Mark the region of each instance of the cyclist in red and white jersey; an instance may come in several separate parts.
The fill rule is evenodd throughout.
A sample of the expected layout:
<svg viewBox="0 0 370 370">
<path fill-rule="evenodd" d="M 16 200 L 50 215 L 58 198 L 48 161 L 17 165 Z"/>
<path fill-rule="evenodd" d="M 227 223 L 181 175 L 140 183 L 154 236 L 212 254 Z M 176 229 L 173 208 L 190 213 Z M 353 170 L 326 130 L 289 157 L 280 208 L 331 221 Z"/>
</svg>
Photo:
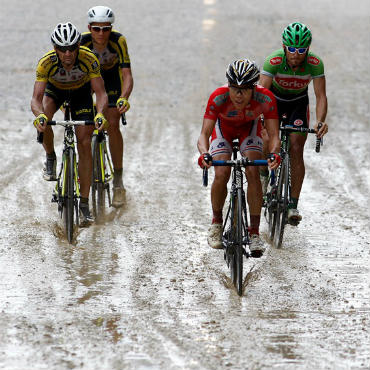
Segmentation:
<svg viewBox="0 0 370 370">
<path fill-rule="evenodd" d="M 278 116 L 275 98 L 269 90 L 257 84 L 260 73 L 256 64 L 248 59 L 242 59 L 234 62 L 229 65 L 226 72 L 226 76 L 228 80 L 228 85 L 216 89 L 210 96 L 204 117 L 202 129 L 197 143 L 200 154 L 198 162 L 201 167 L 211 167 L 207 161 L 210 155 L 216 160 L 230 160 L 232 153 L 232 140 L 238 137 L 240 145 L 240 151 L 242 155 L 252 160 L 261 159 L 263 142 L 261 136 L 261 124 L 259 117 L 263 114 L 266 128 L 270 138 L 270 148 L 272 153 L 278 153 L 280 148 L 280 143 L 278 125 Z M 211 247 L 218 249 L 222 248 L 221 238 L 222 236 L 223 208 L 227 193 L 227 185 L 231 172 L 230 167 L 215 167 L 215 175 L 211 190 L 211 197 L 213 217 L 208 236 L 208 242 Z M 262 203 L 262 190 L 259 175 L 258 167 L 246 167 L 246 174 L 248 185 L 247 196 L 250 212 L 250 233 L 252 242 L 251 251 L 263 251 L 264 247 L 259 235 L 260 216 Z M 271 168 L 277 168 L 281 158 L 275 154 L 276 160 L 270 163 Z"/>
<path fill-rule="evenodd" d="M 313 127 L 317 130 L 319 139 L 328 132 L 328 126 L 325 122 L 327 110 L 326 82 L 324 72 L 324 65 L 321 59 L 309 50 L 313 35 L 307 26 L 298 22 L 287 25 L 282 34 L 283 49 L 277 50 L 267 57 L 264 63 L 259 84 L 271 90 L 276 98 L 280 122 L 283 115 L 287 114 L 287 123 L 295 126 L 309 128 L 309 111 L 308 86 L 312 79 L 316 101 L 316 123 Z M 298 211 L 297 206 L 305 173 L 303 154 L 307 134 L 301 133 L 291 133 L 290 141 L 291 183 L 292 181 L 291 198 L 288 211 L 288 222 L 293 225 L 297 225 L 302 218 Z M 267 169 L 261 177 L 265 189 L 267 186 Z M 263 141 L 267 144 L 266 136 Z M 317 128 L 320 122 L 321 128 Z"/>
</svg>

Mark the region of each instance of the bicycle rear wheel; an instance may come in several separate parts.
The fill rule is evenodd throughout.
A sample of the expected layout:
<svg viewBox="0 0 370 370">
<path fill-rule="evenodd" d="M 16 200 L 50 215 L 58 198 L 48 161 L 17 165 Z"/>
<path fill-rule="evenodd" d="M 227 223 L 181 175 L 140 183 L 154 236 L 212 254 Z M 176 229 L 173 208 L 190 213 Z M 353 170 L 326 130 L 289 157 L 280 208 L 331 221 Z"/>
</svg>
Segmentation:
<svg viewBox="0 0 370 370">
<path fill-rule="evenodd" d="M 74 224 L 74 153 L 73 148 L 68 148 L 65 154 L 64 165 L 64 176 L 63 181 L 64 191 L 63 216 L 66 234 L 69 243 L 72 243 L 73 238 Z"/>
<path fill-rule="evenodd" d="M 104 168 L 104 159 L 105 161 L 104 153 L 102 149 L 101 144 L 97 135 L 94 135 L 92 139 L 92 158 L 93 162 L 92 185 L 91 189 L 92 191 L 92 205 L 94 218 L 97 223 L 101 222 L 104 218 L 105 210 L 105 187 L 103 174 Z"/>
<path fill-rule="evenodd" d="M 277 194 L 277 199 L 276 222 L 276 228 L 274 238 L 274 244 L 276 248 L 280 248 L 282 244 L 284 233 L 285 226 L 287 221 L 287 217 L 288 205 L 290 197 L 289 180 L 289 159 L 290 158 L 286 157 L 283 162 L 280 171 L 278 183 Z"/>
</svg>

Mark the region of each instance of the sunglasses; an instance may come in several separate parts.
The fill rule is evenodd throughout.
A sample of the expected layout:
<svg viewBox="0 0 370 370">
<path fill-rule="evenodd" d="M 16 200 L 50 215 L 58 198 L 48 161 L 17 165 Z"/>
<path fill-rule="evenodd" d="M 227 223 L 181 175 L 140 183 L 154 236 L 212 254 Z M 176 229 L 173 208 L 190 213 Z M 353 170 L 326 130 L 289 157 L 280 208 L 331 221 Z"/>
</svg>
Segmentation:
<svg viewBox="0 0 370 370">
<path fill-rule="evenodd" d="M 63 53 L 67 52 L 68 51 L 72 52 L 74 51 L 78 48 L 79 44 L 78 43 L 73 45 L 67 46 L 56 46 L 57 50 L 58 50 Z"/>
<path fill-rule="evenodd" d="M 290 53 L 294 54 L 297 50 L 298 52 L 298 54 L 302 54 L 306 53 L 306 52 L 308 48 L 298 48 L 290 46 L 286 46 L 286 48 L 289 52 Z"/>
<path fill-rule="evenodd" d="M 105 33 L 105 32 L 109 32 L 112 28 L 112 26 L 91 26 L 91 30 L 95 32 L 99 32 L 101 31 Z"/>
<path fill-rule="evenodd" d="M 246 85 L 248 86 L 243 85 L 241 86 L 229 85 L 229 89 L 237 93 L 239 90 L 242 93 L 246 93 L 250 90 L 253 90 L 254 86 Z"/>
</svg>

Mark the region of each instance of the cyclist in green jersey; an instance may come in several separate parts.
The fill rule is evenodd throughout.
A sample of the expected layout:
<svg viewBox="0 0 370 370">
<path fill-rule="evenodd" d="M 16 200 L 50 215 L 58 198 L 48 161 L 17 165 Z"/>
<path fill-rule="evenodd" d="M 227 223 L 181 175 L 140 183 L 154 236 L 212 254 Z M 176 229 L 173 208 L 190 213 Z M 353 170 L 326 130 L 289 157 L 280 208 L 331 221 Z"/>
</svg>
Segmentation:
<svg viewBox="0 0 370 370">
<path fill-rule="evenodd" d="M 282 48 L 269 55 L 265 60 L 259 84 L 271 90 L 276 97 L 280 122 L 283 115 L 287 115 L 287 123 L 299 127 L 309 127 L 309 109 L 308 86 L 312 79 L 316 100 L 316 122 L 314 126 L 318 133 L 319 139 L 328 132 L 328 126 L 325 122 L 327 110 L 326 82 L 324 72 L 324 65 L 321 59 L 309 50 L 313 35 L 307 26 L 297 21 L 288 25 L 282 33 Z M 291 133 L 290 139 L 291 179 L 292 184 L 291 197 L 288 213 L 288 222 L 296 226 L 302 218 L 298 211 L 297 206 L 305 173 L 303 153 L 307 135 L 299 133 Z M 266 147 L 268 147 L 268 137 L 266 134 L 264 139 Z M 266 184 L 264 180 L 266 173 L 261 172 L 262 182 Z"/>
<path fill-rule="evenodd" d="M 88 10 L 87 14 L 89 31 L 82 34 L 81 44 L 91 49 L 99 60 L 101 67 L 101 72 L 108 96 L 109 106 L 105 116 L 109 122 L 108 134 L 109 136 L 109 145 L 114 168 L 113 191 L 112 205 L 117 208 L 123 206 L 125 199 L 125 189 L 123 185 L 122 173 L 123 161 L 123 138 L 120 129 L 120 115 L 129 110 L 130 105 L 128 100 L 133 88 L 133 79 L 131 71 L 131 67 L 126 40 L 124 36 L 111 27 L 115 20 L 113 11 L 109 7 L 103 6 L 95 6 Z"/>
</svg>

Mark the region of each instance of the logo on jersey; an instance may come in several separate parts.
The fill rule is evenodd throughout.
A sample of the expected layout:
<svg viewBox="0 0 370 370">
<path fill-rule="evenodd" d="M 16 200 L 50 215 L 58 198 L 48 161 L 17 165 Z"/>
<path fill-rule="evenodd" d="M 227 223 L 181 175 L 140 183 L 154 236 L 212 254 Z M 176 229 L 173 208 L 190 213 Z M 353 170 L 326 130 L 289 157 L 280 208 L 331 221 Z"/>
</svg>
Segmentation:
<svg viewBox="0 0 370 370">
<path fill-rule="evenodd" d="M 277 65 L 281 64 L 283 60 L 283 58 L 281 57 L 273 57 L 275 58 L 270 59 L 269 63 L 274 66 Z"/>
<path fill-rule="evenodd" d="M 229 92 L 227 92 L 227 93 L 219 95 L 214 98 L 214 103 L 217 105 L 215 106 L 219 106 L 224 103 L 225 103 L 229 95 Z"/>
<path fill-rule="evenodd" d="M 280 87 L 287 89 L 298 90 L 304 88 L 309 84 L 310 80 L 309 78 L 300 78 L 302 79 L 291 77 L 285 77 L 287 78 L 281 77 L 275 77 L 276 81 Z"/>
<path fill-rule="evenodd" d="M 228 111 L 226 116 L 229 117 L 234 117 L 238 116 L 238 111 Z"/>
<path fill-rule="evenodd" d="M 308 63 L 316 66 L 320 64 L 320 60 L 318 58 L 311 56 L 309 57 L 308 57 L 307 61 Z"/>
<path fill-rule="evenodd" d="M 295 120 L 293 124 L 296 126 L 302 126 L 303 125 L 303 121 L 300 119 L 296 119 L 298 120 Z"/>
</svg>

